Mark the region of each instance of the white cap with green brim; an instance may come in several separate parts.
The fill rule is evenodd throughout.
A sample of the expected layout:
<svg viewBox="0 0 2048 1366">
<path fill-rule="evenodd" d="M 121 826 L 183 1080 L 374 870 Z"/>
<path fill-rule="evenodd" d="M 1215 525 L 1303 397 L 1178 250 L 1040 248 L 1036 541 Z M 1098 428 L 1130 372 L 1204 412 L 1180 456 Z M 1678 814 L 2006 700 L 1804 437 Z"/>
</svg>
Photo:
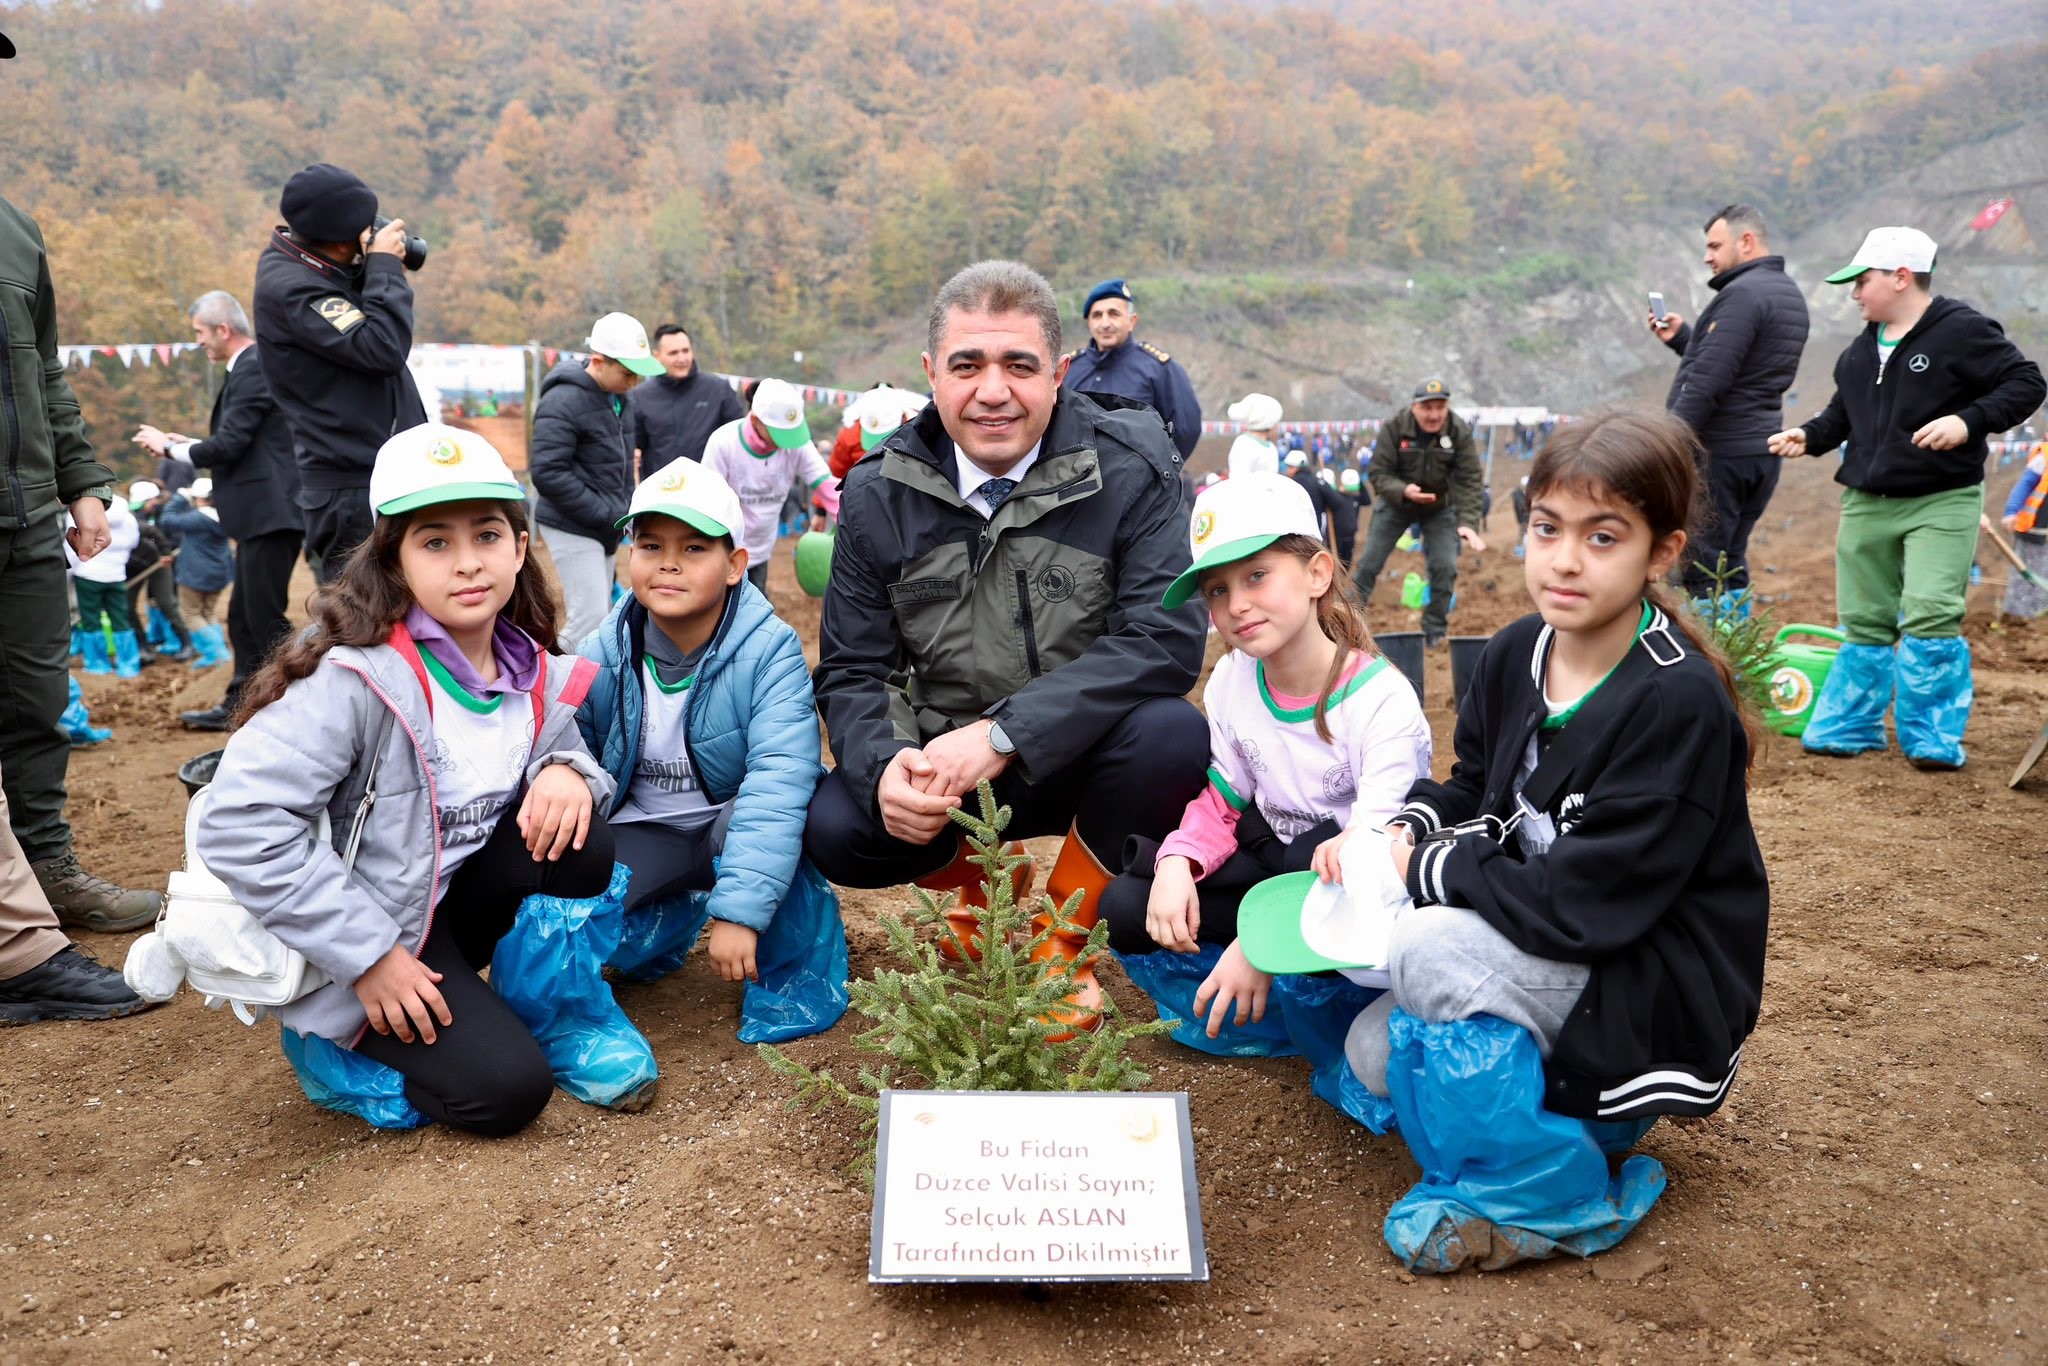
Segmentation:
<svg viewBox="0 0 2048 1366">
<path fill-rule="evenodd" d="M 652 353 L 644 326 L 632 316 L 621 312 L 613 312 L 602 316 L 596 321 L 586 342 L 588 351 L 613 359 L 635 375 L 650 377 L 664 373 L 665 367 Z"/>
<path fill-rule="evenodd" d="M 810 443 L 811 437 L 801 396 L 795 387 L 784 380 L 769 378 L 759 382 L 749 411 L 767 430 L 775 446 L 780 449 L 793 449 Z"/>
<path fill-rule="evenodd" d="M 1264 880 L 1249 890 L 1240 904 L 1237 937 L 1247 959 L 1258 970 L 1275 974 L 1384 969 L 1388 963 L 1391 932 L 1397 915 L 1413 905 L 1388 853 L 1391 837 L 1381 830 L 1354 830 L 1339 856 L 1342 882 L 1324 883 L 1315 872 L 1290 873 Z"/>
<path fill-rule="evenodd" d="M 1938 248 L 1933 238 L 1920 230 L 1902 226 L 1879 227 L 1870 231 L 1850 264 L 1827 276 L 1825 281 L 1832 284 L 1848 283 L 1871 270 L 1889 272 L 1902 268 L 1917 274 L 1932 273 Z"/>
<path fill-rule="evenodd" d="M 439 423 L 427 423 L 393 434 L 378 451 L 370 480 L 370 501 L 378 515 L 397 515 L 430 505 L 476 500 L 525 501 L 525 491 L 495 447 L 478 433 Z"/>
<path fill-rule="evenodd" d="M 1234 476 L 1203 489 L 1196 498 L 1190 528 L 1192 564 L 1169 585 L 1161 604 L 1168 609 L 1178 608 L 1193 595 L 1202 571 L 1253 556 L 1284 536 L 1301 535 L 1320 541 L 1321 532 L 1310 496 L 1298 482 L 1270 472 Z"/>
<path fill-rule="evenodd" d="M 740 497 L 716 470 L 685 457 L 676 459 L 650 475 L 636 487 L 627 514 L 615 524 L 621 529 L 643 515 L 655 514 L 674 517 L 708 536 L 737 538 L 743 533 L 743 513 Z"/>
</svg>

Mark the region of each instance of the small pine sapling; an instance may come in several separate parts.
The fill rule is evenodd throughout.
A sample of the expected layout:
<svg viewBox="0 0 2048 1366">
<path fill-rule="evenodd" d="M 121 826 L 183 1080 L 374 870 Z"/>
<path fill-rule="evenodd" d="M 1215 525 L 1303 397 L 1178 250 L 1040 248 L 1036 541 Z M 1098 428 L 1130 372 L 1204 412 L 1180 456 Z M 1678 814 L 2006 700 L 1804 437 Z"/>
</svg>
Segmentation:
<svg viewBox="0 0 2048 1366">
<path fill-rule="evenodd" d="M 1041 896 L 1050 923 L 1034 935 L 1029 910 L 1014 899 L 1012 875 L 1025 857 L 1009 854 L 1003 836 L 1012 811 L 997 806 L 989 783 L 978 786 L 981 815 L 951 812 L 966 834 L 971 861 L 983 869 L 985 901 L 978 959 L 969 955 L 944 915 L 954 894 L 915 888 L 916 904 L 903 916 L 884 915 L 881 922 L 889 950 L 903 965 L 848 984 L 852 1007 L 872 1023 L 854 1038 L 857 1047 L 881 1061 L 860 1067 L 857 1090 L 825 1069 L 805 1067 L 770 1044 L 759 1046 L 767 1065 L 798 1084 L 789 1108 L 815 1110 L 840 1102 L 863 1114 L 864 1147 L 857 1166 L 871 1178 L 879 1093 L 890 1088 L 1003 1091 L 1118 1091 L 1144 1088 L 1151 1078 L 1125 1051 L 1134 1039 L 1171 1030 L 1172 1021 L 1127 1024 L 1105 994 L 1099 1028 L 1077 1031 L 1050 1018 L 1074 991 L 1075 965 L 1092 961 L 1107 951 L 1107 926 L 1096 924 L 1079 959 L 1033 963 L 1030 952 L 1057 930 L 1080 933 L 1072 918 L 1082 894 L 1076 891 L 1062 907 Z M 946 939 L 962 961 L 950 966 L 940 955 L 939 940 Z"/>
<path fill-rule="evenodd" d="M 1761 715 L 1769 715 L 1773 704 L 1772 682 L 1777 624 L 1769 611 L 1755 609 L 1752 588 L 1730 588 L 1735 572 L 1723 551 L 1713 566 L 1697 565 L 1712 584 L 1710 595 L 1695 602 L 1696 611 L 1729 662 L 1744 702 Z"/>
</svg>

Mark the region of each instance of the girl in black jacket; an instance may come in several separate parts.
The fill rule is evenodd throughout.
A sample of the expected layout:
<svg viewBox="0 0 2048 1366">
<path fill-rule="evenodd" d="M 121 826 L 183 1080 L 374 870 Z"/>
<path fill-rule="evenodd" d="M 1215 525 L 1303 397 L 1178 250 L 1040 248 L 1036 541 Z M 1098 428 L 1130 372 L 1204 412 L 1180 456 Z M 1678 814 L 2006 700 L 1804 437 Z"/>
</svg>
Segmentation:
<svg viewBox="0 0 2048 1366">
<path fill-rule="evenodd" d="M 1671 416 L 1628 413 L 1571 425 L 1546 447 L 1530 475 L 1525 580 L 1539 611 L 1500 632 L 1487 647 L 1459 714 L 1450 781 L 1419 781 L 1396 820 L 1392 857 L 1416 905 L 1396 920 L 1390 944 L 1391 995 L 1358 1017 L 1347 1052 L 1368 1089 L 1392 1092 L 1401 1126 L 1425 1167 L 1425 1181 L 1389 1215 L 1387 1237 L 1413 1266 L 1443 1270 L 1604 1248 L 1624 1235 L 1662 1189 L 1661 1168 L 1635 1157 L 1610 1187 L 1600 1146 L 1629 1147 L 1657 1114 L 1708 1115 L 1723 1102 L 1761 999 L 1769 888 L 1745 801 L 1753 738 L 1726 664 L 1694 624 L 1667 605 L 1662 584 L 1682 559 L 1697 488 L 1691 431 Z M 1450 1114 L 1492 1146 L 1460 1149 L 1469 1134 L 1442 1133 Z M 1541 1151 L 1532 1185 L 1515 1176 Z M 1474 1089 L 1496 1112 L 1472 1114 Z"/>
</svg>

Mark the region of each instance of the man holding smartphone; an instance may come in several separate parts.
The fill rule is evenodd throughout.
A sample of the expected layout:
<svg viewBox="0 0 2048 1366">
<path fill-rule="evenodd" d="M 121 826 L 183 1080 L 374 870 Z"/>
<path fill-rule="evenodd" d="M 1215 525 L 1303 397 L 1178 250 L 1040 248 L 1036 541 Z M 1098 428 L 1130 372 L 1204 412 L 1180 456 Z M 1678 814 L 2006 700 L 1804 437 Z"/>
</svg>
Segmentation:
<svg viewBox="0 0 2048 1366">
<path fill-rule="evenodd" d="M 1690 552 L 1683 582 L 1696 599 L 1711 595 L 1714 582 L 1708 573 L 1725 553 L 1730 573 L 1725 590 L 1741 596 L 1730 606 L 1747 616 L 1750 581 L 1746 563 L 1747 540 L 1775 490 L 1782 463 L 1770 454 L 1767 442 L 1783 426 L 1783 396 L 1794 380 L 1810 325 L 1804 295 L 1785 272 L 1783 257 L 1769 253 L 1764 216 L 1753 206 L 1735 203 L 1718 211 L 1706 225 L 1704 263 L 1714 272 L 1708 284 L 1716 296 L 1691 326 L 1676 312 L 1659 312 L 1662 295 L 1653 295 L 1647 326 L 1682 359 L 1667 398 L 1667 409 L 1692 425 L 1706 459 L 1705 477 L 1715 515 Z"/>
</svg>

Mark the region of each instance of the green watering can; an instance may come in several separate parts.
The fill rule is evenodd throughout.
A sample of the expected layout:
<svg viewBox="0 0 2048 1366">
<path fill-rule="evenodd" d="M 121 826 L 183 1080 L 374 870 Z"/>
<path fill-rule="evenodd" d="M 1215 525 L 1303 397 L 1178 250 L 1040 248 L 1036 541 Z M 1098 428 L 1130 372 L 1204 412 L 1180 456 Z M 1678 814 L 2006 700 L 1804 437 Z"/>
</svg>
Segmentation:
<svg viewBox="0 0 2048 1366">
<path fill-rule="evenodd" d="M 1780 629 L 1773 639 L 1774 648 L 1768 660 L 1770 695 L 1766 723 L 1783 735 L 1800 737 L 1812 717 L 1814 706 L 1837 656 L 1837 647 L 1846 640 L 1843 631 L 1811 624 L 1790 624 Z M 1791 636 L 1811 636 L 1825 639 L 1829 644 L 1787 643 Z"/>
<path fill-rule="evenodd" d="M 799 538 L 795 550 L 795 568 L 799 586 L 809 597 L 822 598 L 829 580 L 834 544 L 834 532 L 807 531 Z"/>
<path fill-rule="evenodd" d="M 1411 571 L 1406 573 L 1402 581 L 1400 602 L 1403 607 L 1410 610 L 1419 610 L 1428 602 L 1427 581 L 1418 573 Z"/>
</svg>

